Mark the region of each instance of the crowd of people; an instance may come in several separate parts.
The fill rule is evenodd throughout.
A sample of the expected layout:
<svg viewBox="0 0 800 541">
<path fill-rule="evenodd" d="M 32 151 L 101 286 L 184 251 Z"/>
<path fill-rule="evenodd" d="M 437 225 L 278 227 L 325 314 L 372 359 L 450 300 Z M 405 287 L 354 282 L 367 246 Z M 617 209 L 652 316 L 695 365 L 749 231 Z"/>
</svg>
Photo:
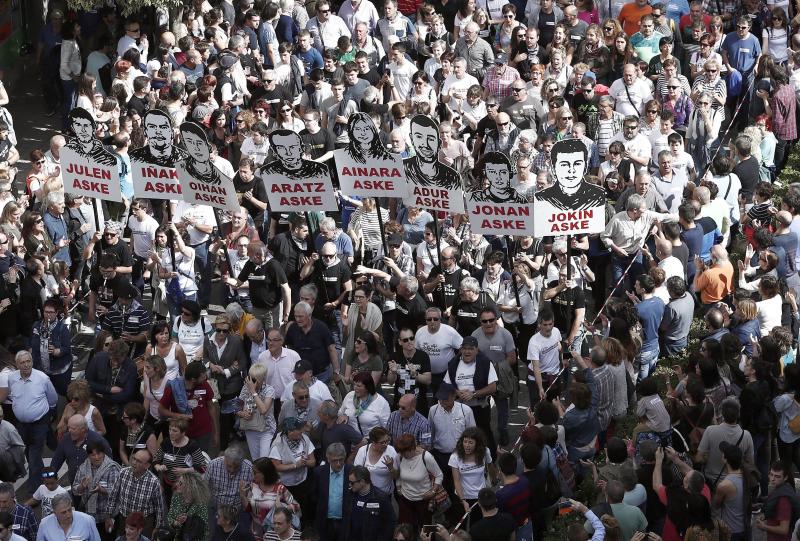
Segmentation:
<svg viewBox="0 0 800 541">
<path fill-rule="evenodd" d="M 800 327 L 800 186 L 781 177 L 797 133 L 800 86 L 800 2 L 705 1 L 475 0 L 279 0 L 187 0 L 124 17 L 113 7 L 77 12 L 52 3 L 36 51 L 45 105 L 65 127 L 22 165 L 7 90 L 0 86 L 0 429 L 0 541 L 124 540 L 541 541 L 549 536 L 577 541 L 799 540 L 800 372 L 796 357 Z M 484 235 L 471 231 L 470 216 L 411 206 L 399 198 L 358 197 L 338 189 L 333 153 L 348 146 L 357 112 L 373 120 L 382 156 L 406 159 L 433 148 L 441 170 L 467 187 L 486 185 L 485 158 L 499 152 L 511 163 L 514 201 L 529 202 L 554 184 L 555 142 L 577 139 L 586 147 L 587 182 L 603 188 L 606 230 L 598 234 L 548 237 Z M 130 154 L 158 139 L 171 158 L 182 154 L 181 127 L 210 143 L 212 165 L 233 180 L 241 207 L 229 213 L 194 203 L 134 198 Z M 271 212 L 263 165 L 275 158 L 270 136 L 276 129 L 298 133 L 304 159 L 330 166 L 338 212 Z M 92 120 L 96 138 L 117 160 L 122 202 L 100 202 L 65 191 L 60 154 L 70 138 L 70 118 Z M 78 369 L 77 335 L 95 335 L 86 366 Z M 24 179 L 24 194 L 15 197 L 13 183 Z"/>
</svg>

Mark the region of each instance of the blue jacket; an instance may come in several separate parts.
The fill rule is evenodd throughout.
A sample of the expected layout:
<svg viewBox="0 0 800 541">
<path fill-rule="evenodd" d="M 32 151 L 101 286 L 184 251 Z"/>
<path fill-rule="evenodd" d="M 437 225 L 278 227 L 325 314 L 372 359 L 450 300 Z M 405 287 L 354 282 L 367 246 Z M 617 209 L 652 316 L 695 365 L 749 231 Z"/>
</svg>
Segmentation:
<svg viewBox="0 0 800 541">
<path fill-rule="evenodd" d="M 363 496 L 348 491 L 348 497 L 343 506 L 343 521 L 345 534 L 342 538 L 351 541 L 391 541 L 394 528 L 396 524 L 396 516 L 389 495 L 372 486 L 369 493 Z"/>
<path fill-rule="evenodd" d="M 52 330 L 49 339 L 50 344 L 55 348 L 60 350 L 60 355 L 57 357 L 50 357 L 49 370 L 44 373 L 51 374 L 62 374 L 67 367 L 72 365 L 71 339 L 72 339 L 69 328 L 64 322 L 64 320 L 59 320 Z M 34 369 L 45 371 L 42 369 L 41 350 L 41 335 L 42 321 L 37 321 L 33 327 L 33 333 L 29 340 L 33 362 Z"/>
<path fill-rule="evenodd" d="M 49 211 L 43 213 L 43 220 L 47 233 L 53 241 L 53 244 L 57 246 L 59 242 L 63 239 L 69 240 L 70 239 L 67 227 L 67 221 L 68 217 L 64 215 L 58 217 L 54 216 Z M 69 249 L 69 244 L 58 250 L 53 259 L 57 261 L 62 261 L 66 262 L 68 266 L 71 266 L 71 259 Z"/>
<path fill-rule="evenodd" d="M 326 463 L 315 468 L 313 479 L 314 479 L 314 487 L 313 494 L 317 501 L 314 527 L 321 532 L 327 531 L 326 525 L 328 509 L 330 470 L 330 465 Z M 348 486 L 348 476 L 353 466 L 345 464 L 343 469 L 342 504 L 342 512 L 343 518 L 347 507 L 349 493 Z"/>
<path fill-rule="evenodd" d="M 85 440 L 80 446 L 76 446 L 69 433 L 65 433 L 59 442 L 52 459 L 51 466 L 55 471 L 59 470 L 64 462 L 67 464 L 70 483 L 73 483 L 79 467 L 87 459 L 87 453 L 86 448 L 88 443 L 100 442 L 104 445 L 106 456 L 113 457 L 110 446 L 103 436 L 89 429 Z"/>
</svg>

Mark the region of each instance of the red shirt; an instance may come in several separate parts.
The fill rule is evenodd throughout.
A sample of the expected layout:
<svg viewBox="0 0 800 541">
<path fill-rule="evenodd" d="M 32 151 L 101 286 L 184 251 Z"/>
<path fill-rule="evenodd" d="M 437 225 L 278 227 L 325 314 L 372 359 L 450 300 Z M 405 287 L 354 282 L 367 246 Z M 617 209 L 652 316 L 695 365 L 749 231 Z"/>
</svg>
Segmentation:
<svg viewBox="0 0 800 541">
<path fill-rule="evenodd" d="M 783 497 L 778 500 L 776 513 L 774 517 L 766 521 L 767 526 L 778 526 L 781 521 L 791 521 L 792 510 L 789 498 Z M 794 525 L 790 522 L 788 534 L 784 535 L 780 535 L 768 532 L 767 533 L 767 541 L 790 541 L 792 534 Z"/>
<path fill-rule="evenodd" d="M 662 541 L 683 541 L 683 537 L 680 536 L 674 524 L 668 516 L 666 515 L 664 527 L 662 534 Z M 658 492 L 659 501 L 665 506 L 667 505 L 666 487 L 662 486 Z M 701 494 L 710 502 L 711 496 L 709 487 L 705 484 Z"/>
<path fill-rule="evenodd" d="M 770 101 L 770 105 L 773 112 L 772 123 L 773 125 L 772 130 L 776 138 L 780 140 L 791 141 L 797 138 L 796 109 L 796 96 L 793 88 L 789 83 L 778 87 Z"/>
<path fill-rule="evenodd" d="M 691 27 L 693 21 L 690 14 L 686 14 L 688 15 L 684 15 L 680 18 L 679 25 L 680 30 L 683 31 L 687 27 Z M 702 20 L 706 32 L 708 32 L 711 19 L 711 16 L 707 14 L 704 14 Z"/>
<path fill-rule="evenodd" d="M 209 409 L 209 405 L 214 397 L 214 392 L 208 383 L 205 381 L 191 390 L 187 390 L 187 398 L 192 415 L 186 434 L 190 438 L 195 438 L 203 436 L 212 432 L 213 427 Z M 177 412 L 178 409 L 174 400 L 171 385 L 166 385 L 160 404 L 170 411 Z"/>
</svg>

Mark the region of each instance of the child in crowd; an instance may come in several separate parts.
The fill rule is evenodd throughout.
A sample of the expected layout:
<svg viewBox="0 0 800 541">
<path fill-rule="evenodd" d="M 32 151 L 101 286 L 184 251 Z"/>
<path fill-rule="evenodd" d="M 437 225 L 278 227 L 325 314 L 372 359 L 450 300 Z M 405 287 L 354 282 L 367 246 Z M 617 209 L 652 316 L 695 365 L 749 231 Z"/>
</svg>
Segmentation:
<svg viewBox="0 0 800 541">
<path fill-rule="evenodd" d="M 50 467 L 45 467 L 42 472 L 42 483 L 25 503 L 31 507 L 42 506 L 41 519 L 53 513 L 52 505 L 52 501 L 57 495 L 68 492 L 67 489 L 59 485 L 57 473 Z"/>
</svg>

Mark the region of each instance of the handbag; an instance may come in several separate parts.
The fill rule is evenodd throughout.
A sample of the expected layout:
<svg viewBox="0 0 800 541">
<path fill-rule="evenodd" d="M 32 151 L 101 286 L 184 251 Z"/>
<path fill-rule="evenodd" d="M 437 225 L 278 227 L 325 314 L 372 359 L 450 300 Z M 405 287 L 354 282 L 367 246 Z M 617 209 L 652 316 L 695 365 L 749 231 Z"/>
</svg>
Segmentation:
<svg viewBox="0 0 800 541">
<path fill-rule="evenodd" d="M 179 306 L 186 297 L 180 286 L 179 279 L 177 276 L 167 283 L 166 292 L 166 296 L 168 304 L 172 306 Z"/>
<path fill-rule="evenodd" d="M 181 541 L 193 541 L 204 538 L 205 532 L 205 525 L 202 519 L 196 515 L 189 515 L 186 520 L 181 526 L 178 537 Z"/>
</svg>

